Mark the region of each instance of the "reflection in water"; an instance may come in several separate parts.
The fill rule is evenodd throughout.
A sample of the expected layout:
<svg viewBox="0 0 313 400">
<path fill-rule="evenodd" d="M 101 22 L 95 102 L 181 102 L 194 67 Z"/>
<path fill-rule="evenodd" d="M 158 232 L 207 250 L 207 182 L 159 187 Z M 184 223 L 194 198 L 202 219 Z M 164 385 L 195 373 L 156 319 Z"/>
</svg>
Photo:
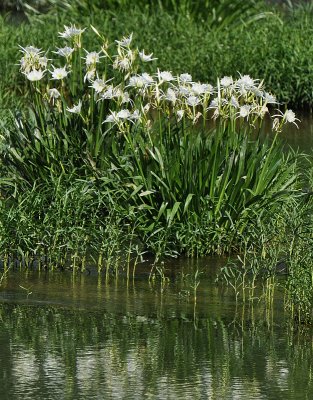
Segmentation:
<svg viewBox="0 0 313 400">
<path fill-rule="evenodd" d="M 218 293 L 205 279 L 199 287 L 196 315 L 192 298 L 182 297 L 182 288 L 187 291 L 186 283 L 173 282 L 166 287 L 159 285 L 150 287 L 146 279 L 128 287 L 122 281 L 106 284 L 95 277 L 80 276 L 76 279 L 66 274 L 48 274 L 40 277 L 37 273 L 12 274 L 0 293 L 3 299 L 0 308 L 0 399 L 41 399 L 250 399 L 313 399 L 312 366 L 312 332 L 308 330 L 300 335 L 285 324 L 280 301 L 277 297 L 272 326 L 265 318 L 267 311 L 257 306 L 235 307 L 232 295 L 225 293 Z M 26 298 L 19 286 L 21 282 L 27 287 L 32 287 L 33 294 Z"/>
</svg>

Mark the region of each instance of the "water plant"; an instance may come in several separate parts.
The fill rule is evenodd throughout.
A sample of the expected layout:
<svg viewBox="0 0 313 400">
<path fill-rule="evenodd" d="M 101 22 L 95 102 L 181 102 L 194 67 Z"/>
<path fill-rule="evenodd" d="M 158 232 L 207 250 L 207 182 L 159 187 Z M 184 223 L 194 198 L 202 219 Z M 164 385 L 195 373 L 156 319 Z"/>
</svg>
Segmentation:
<svg viewBox="0 0 313 400">
<path fill-rule="evenodd" d="M 241 251 L 245 232 L 253 226 L 252 209 L 262 219 L 280 209 L 282 203 L 294 201 L 299 192 L 297 157 L 290 153 L 283 154 L 279 136 L 286 122 L 297 125 L 298 120 L 291 110 L 270 113 L 269 109 L 278 105 L 276 98 L 265 90 L 263 82 L 244 75 L 222 77 L 215 85 L 195 80 L 186 72 L 177 75 L 156 67 L 154 73 L 145 72 L 145 65 L 157 62 L 154 53 L 134 47 L 132 33 L 110 43 L 94 26 L 89 27 L 98 41 L 98 46 L 88 50 L 84 45 L 85 28 L 68 25 L 58 35 L 62 43 L 50 53 L 29 44 L 21 46 L 20 70 L 29 88 L 29 109 L 14 116 L 14 127 L 3 126 L 2 157 L 4 176 L 1 185 L 3 195 L 1 214 L 2 255 L 19 254 L 27 265 L 32 257 L 52 265 L 70 265 L 73 270 L 84 269 L 90 257 L 97 263 L 100 272 L 104 261 L 108 277 L 112 269 L 117 273 L 122 260 L 136 259 L 147 250 L 154 254 L 156 267 L 161 257 L 185 253 L 192 255 Z M 272 119 L 273 138 L 261 135 L 262 122 L 266 116 Z M 22 234 L 12 238 L 12 220 Z"/>
</svg>

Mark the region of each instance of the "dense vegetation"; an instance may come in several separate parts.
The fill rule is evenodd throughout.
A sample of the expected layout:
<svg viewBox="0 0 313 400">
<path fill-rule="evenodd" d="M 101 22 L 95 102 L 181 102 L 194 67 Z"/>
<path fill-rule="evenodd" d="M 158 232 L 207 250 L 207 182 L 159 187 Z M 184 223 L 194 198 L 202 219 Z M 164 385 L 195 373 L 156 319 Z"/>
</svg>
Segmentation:
<svg viewBox="0 0 313 400">
<path fill-rule="evenodd" d="M 286 287 L 291 308 L 295 308 L 300 319 L 309 317 L 312 303 L 312 257 L 311 176 L 303 168 L 311 160 L 282 147 L 280 136 L 286 123 L 298 124 L 292 110 L 274 111 L 278 106 L 276 98 L 299 107 L 312 104 L 310 60 L 313 47 L 310 43 L 313 15 L 308 6 L 278 11 L 258 2 L 247 5 L 244 1 L 181 2 L 178 9 L 175 2 L 142 2 L 131 8 L 127 1 L 96 2 L 51 1 L 33 4 L 43 13 L 19 3 L 26 21 L 17 27 L 10 15 L 1 16 L 2 34 L 0 40 L 3 56 L 0 61 L 0 69 L 4 71 L 1 81 L 1 155 L 0 256 L 5 266 L 18 262 L 39 267 L 84 269 L 89 262 L 109 274 L 134 264 L 146 253 L 154 255 L 155 265 L 163 257 L 169 255 L 239 254 L 238 263 L 224 269 L 224 278 L 244 288 L 246 276 L 274 278 L 279 264 L 289 272 Z M 271 119 L 272 133 L 261 131 L 264 117 Z"/>
</svg>

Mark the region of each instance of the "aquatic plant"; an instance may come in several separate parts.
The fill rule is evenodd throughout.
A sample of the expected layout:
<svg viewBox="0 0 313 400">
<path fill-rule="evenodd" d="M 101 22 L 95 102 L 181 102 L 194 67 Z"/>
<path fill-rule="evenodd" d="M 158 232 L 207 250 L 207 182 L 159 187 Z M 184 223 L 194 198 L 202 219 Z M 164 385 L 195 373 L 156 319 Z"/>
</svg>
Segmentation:
<svg viewBox="0 0 313 400">
<path fill-rule="evenodd" d="M 235 257 L 231 257 L 228 264 L 221 269 L 218 279 L 219 282 L 224 282 L 235 290 L 237 302 L 262 301 L 266 307 L 271 308 L 274 300 L 274 291 L 284 292 L 284 304 L 292 321 L 298 325 L 311 324 L 313 315 L 312 280 L 313 273 L 312 266 L 313 223 L 312 218 L 312 191 L 308 189 L 298 196 L 295 202 L 282 204 L 281 210 L 268 218 L 262 219 L 259 215 L 255 215 L 255 224 L 252 230 L 250 226 L 244 234 L 246 246 L 242 249 L 242 254 Z M 311 169 L 307 174 L 311 175 Z M 262 286 L 262 291 L 258 290 Z"/>
<path fill-rule="evenodd" d="M 276 98 L 265 90 L 262 82 L 244 74 L 235 79 L 226 75 L 214 84 L 194 81 L 190 73 L 177 74 L 156 67 L 154 73 L 145 73 L 145 66 L 156 61 L 153 52 L 134 47 L 132 33 L 111 44 L 94 26 L 90 28 L 99 41 L 99 46 L 89 49 L 84 47 L 85 28 L 67 24 L 58 36 L 63 42 L 50 54 L 32 45 L 21 46 L 20 70 L 30 88 L 30 109 L 15 116 L 15 128 L 4 127 L 2 158 L 6 178 L 2 182 L 4 201 L 2 205 L 2 253 L 19 252 L 25 260 L 25 254 L 48 257 L 62 266 L 69 262 L 73 269 L 84 268 L 89 253 L 102 269 L 103 260 L 107 263 L 107 274 L 111 265 L 118 265 L 122 249 L 129 248 L 126 259 L 137 259 L 145 250 L 155 254 L 155 265 L 165 255 L 219 253 L 242 250 L 244 232 L 255 223 L 251 218 L 251 210 L 264 216 L 280 209 L 282 203 L 292 201 L 298 192 L 297 160 L 291 153 L 283 154 L 278 138 L 286 123 L 298 124 L 293 111 L 272 112 L 274 138 L 263 137 L 260 132 L 265 116 L 271 117 L 269 109 L 277 104 Z M 11 220 L 22 235 L 12 240 L 9 227 Z M 16 217 L 20 211 L 25 217 Z"/>
<path fill-rule="evenodd" d="M 47 30 L 42 38 L 42 24 L 55 26 L 53 15 L 32 17 L 32 25 L 12 29 L 4 18 L 0 20 L 4 28 L 3 38 L 10 36 L 22 44 L 19 77 L 14 66 L 2 68 L 7 76 L 0 85 L 10 85 L 0 100 L 5 104 L 15 91 L 20 110 L 27 100 L 31 108 L 12 117 L 4 112 L 1 123 L 1 157 L 0 256 L 6 268 L 14 266 L 84 270 L 95 264 L 108 278 L 121 272 L 134 277 L 138 263 L 147 251 L 154 255 L 152 274 L 163 282 L 168 280 L 160 259 L 185 253 L 191 256 L 212 253 L 236 253 L 237 259 L 222 270 L 239 299 L 242 294 L 244 300 L 262 296 L 269 306 L 273 298 L 273 290 L 279 287 L 286 291 L 286 306 L 297 322 L 310 322 L 312 306 L 312 281 L 310 219 L 309 205 L 303 208 L 302 178 L 298 171 L 298 155 L 283 151 L 278 139 L 285 123 L 299 123 L 292 110 L 278 111 L 272 109 L 278 106 L 275 96 L 265 91 L 263 82 L 246 75 L 230 76 L 233 71 L 241 70 L 262 76 L 280 98 L 298 104 L 310 103 L 313 98 L 306 71 L 311 47 L 306 45 L 309 36 L 301 33 L 311 28 L 311 13 L 298 7 L 284 15 L 254 25 L 247 38 L 248 24 L 263 17 L 242 1 L 209 2 L 202 8 L 202 2 L 160 2 L 150 5 L 156 12 L 155 19 L 141 31 L 110 43 L 111 31 L 120 32 L 120 20 L 125 20 L 125 1 L 109 2 L 115 15 L 99 13 L 100 3 L 55 1 L 49 0 L 49 6 L 70 7 L 78 22 L 84 10 L 98 10 L 104 35 L 95 28 L 85 29 L 68 23 L 62 14 L 58 14 L 58 22 L 67 24 L 56 39 Z M 263 120 L 271 110 L 274 138 L 265 138 L 259 133 Z M 146 11 L 134 7 L 126 32 L 147 19 Z M 165 47 L 154 26 L 177 33 L 177 39 L 173 34 Z M 14 51 L 4 40 L 5 54 L 2 63 L 12 59 Z M 153 44 L 153 52 L 142 49 L 143 38 Z M 43 50 L 28 44 L 37 35 Z M 244 38 L 245 51 L 239 61 L 237 54 Z M 256 283 L 263 285 L 263 295 L 255 291 Z M 48 54 L 43 48 L 53 47 L 58 40 L 56 48 Z M 245 23 L 236 17 L 246 11 Z M 200 82 L 199 78 L 208 76 L 212 82 Z M 183 49 L 188 36 L 188 55 Z M 277 32 L 281 33 L 282 41 L 276 42 Z M 216 80 L 222 70 L 228 75 Z M 207 63 L 209 53 L 215 62 Z M 139 48 L 132 44 L 136 37 Z M 191 71 L 185 72 L 186 64 Z"/>
</svg>

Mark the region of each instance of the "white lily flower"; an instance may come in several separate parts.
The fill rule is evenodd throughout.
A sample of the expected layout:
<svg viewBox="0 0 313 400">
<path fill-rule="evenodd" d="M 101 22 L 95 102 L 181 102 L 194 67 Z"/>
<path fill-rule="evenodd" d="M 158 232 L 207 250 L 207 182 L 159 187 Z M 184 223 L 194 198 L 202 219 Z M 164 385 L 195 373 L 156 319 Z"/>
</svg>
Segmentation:
<svg viewBox="0 0 313 400">
<path fill-rule="evenodd" d="M 257 80 L 252 79 L 249 75 L 242 75 L 236 82 L 236 86 L 240 88 L 242 91 L 246 90 L 250 90 L 255 87 Z"/>
<path fill-rule="evenodd" d="M 123 119 L 121 120 L 128 119 L 129 119 L 131 115 L 130 111 L 128 109 L 124 109 L 120 111 L 116 114 L 117 119 Z"/>
<path fill-rule="evenodd" d="M 243 118 L 247 118 L 250 114 L 251 110 L 251 106 L 249 105 L 243 105 L 242 107 L 241 105 L 239 112 L 239 116 Z"/>
<path fill-rule="evenodd" d="M 77 29 L 75 25 L 70 25 L 69 27 L 65 25 L 64 26 L 64 32 L 59 32 L 59 36 L 65 39 L 68 39 L 79 36 L 86 30 L 86 28 L 82 29 L 78 28 Z"/>
<path fill-rule="evenodd" d="M 237 97 L 232 96 L 230 101 L 230 105 L 236 108 L 239 108 L 239 103 L 237 99 L 235 98 Z"/>
<path fill-rule="evenodd" d="M 218 109 L 219 107 L 220 102 L 218 97 L 217 97 L 213 99 L 210 104 L 208 108 L 209 109 Z"/>
<path fill-rule="evenodd" d="M 291 110 L 289 109 L 288 111 L 287 109 L 284 116 L 287 122 L 293 123 L 298 119 L 295 117 L 295 113 Z"/>
<path fill-rule="evenodd" d="M 88 69 L 84 77 L 84 83 L 87 79 L 88 82 L 92 82 L 94 79 L 96 75 L 96 69 L 90 69 L 89 71 Z"/>
<path fill-rule="evenodd" d="M 117 113 L 115 111 L 111 111 L 109 115 L 108 115 L 104 121 L 104 122 L 111 123 L 116 123 L 117 121 Z"/>
<path fill-rule="evenodd" d="M 187 97 L 191 95 L 191 88 L 186 86 L 179 86 L 178 89 L 179 93 L 183 96 Z"/>
<path fill-rule="evenodd" d="M 183 118 L 185 111 L 183 110 L 179 110 L 176 112 L 177 116 L 177 120 L 179 121 Z"/>
<path fill-rule="evenodd" d="M 139 110 L 135 109 L 131 115 L 130 118 L 131 122 L 132 121 L 140 120 L 141 116 Z"/>
<path fill-rule="evenodd" d="M 284 112 L 286 113 L 283 113 L 279 110 L 277 110 L 280 114 L 273 115 L 272 117 L 275 117 L 282 118 L 283 122 L 286 123 L 293 123 L 299 130 L 299 128 L 296 122 L 297 121 L 301 122 L 300 119 L 296 118 L 295 113 L 290 109 L 288 109 Z M 274 120 L 275 122 L 275 119 Z"/>
<path fill-rule="evenodd" d="M 59 91 L 55 88 L 52 88 L 48 90 L 48 94 L 51 100 L 52 99 L 58 99 L 61 95 Z"/>
<path fill-rule="evenodd" d="M 120 89 L 122 88 L 116 87 L 113 89 L 114 93 L 114 97 L 117 98 L 121 98 L 123 95 L 123 91 Z"/>
<path fill-rule="evenodd" d="M 158 69 L 158 77 L 159 81 L 168 82 L 172 81 L 173 79 L 174 81 L 174 78 L 171 72 L 167 71 L 159 71 Z"/>
<path fill-rule="evenodd" d="M 20 70 L 22 73 L 26 73 L 26 74 L 30 72 L 33 67 L 33 63 L 26 59 L 26 57 L 22 57 L 20 61 Z"/>
<path fill-rule="evenodd" d="M 122 71 L 128 71 L 130 68 L 132 64 L 132 60 L 126 57 L 127 56 L 121 57 L 117 56 L 115 60 L 114 59 L 113 67 L 114 69 L 118 69 Z"/>
<path fill-rule="evenodd" d="M 116 95 L 115 91 L 112 85 L 108 86 L 107 90 L 101 94 L 101 99 L 111 99 L 115 97 Z"/>
<path fill-rule="evenodd" d="M 20 69 L 22 73 L 27 74 L 31 72 L 33 70 L 41 70 L 46 69 L 48 62 L 48 61 L 47 57 L 41 55 L 43 52 L 38 48 L 32 46 L 28 46 L 24 48 L 20 46 L 21 50 L 24 54 L 20 61 L 20 65 L 21 67 Z"/>
<path fill-rule="evenodd" d="M 156 58 L 152 58 L 153 54 L 152 52 L 150 55 L 146 55 L 144 51 L 144 50 L 141 52 L 139 52 L 139 56 L 142 61 L 145 62 L 150 62 L 156 60 L 158 59 Z"/>
<path fill-rule="evenodd" d="M 78 114 L 82 113 L 81 112 L 82 104 L 81 100 L 79 100 L 78 104 L 73 106 L 72 108 L 67 107 L 67 109 L 66 110 L 71 113 Z"/>
<path fill-rule="evenodd" d="M 147 73 L 142 73 L 141 76 L 145 81 L 146 86 L 147 85 L 150 85 L 154 83 L 154 81 L 153 77 L 152 77 Z"/>
<path fill-rule="evenodd" d="M 299 129 L 299 127 L 296 122 L 297 121 L 301 122 L 300 121 L 300 119 L 296 118 L 295 113 L 291 110 L 289 109 L 288 111 L 287 109 L 284 115 L 285 122 L 292 123 Z"/>
<path fill-rule="evenodd" d="M 270 94 L 270 93 L 265 92 L 264 95 L 264 99 L 266 103 L 271 104 L 276 104 L 278 103 L 276 98 L 275 96 Z"/>
<path fill-rule="evenodd" d="M 233 85 L 233 78 L 228 76 L 224 76 L 220 81 L 220 85 L 224 87 L 224 88 L 231 87 L 229 86 Z"/>
<path fill-rule="evenodd" d="M 193 107 L 197 106 L 200 102 L 201 101 L 198 97 L 194 96 L 189 96 L 187 99 L 187 103 L 188 105 Z"/>
<path fill-rule="evenodd" d="M 185 84 L 187 83 L 191 83 L 192 81 L 192 76 L 188 73 L 184 73 L 179 76 L 179 80 L 180 82 Z"/>
<path fill-rule="evenodd" d="M 57 48 L 57 51 L 52 52 L 56 54 L 67 58 L 71 56 L 71 55 L 74 51 L 74 48 L 68 47 L 70 46 L 66 46 L 62 48 Z"/>
<path fill-rule="evenodd" d="M 133 35 L 133 33 L 131 33 L 128 37 L 124 36 L 120 41 L 116 40 L 115 41 L 119 46 L 124 47 L 129 47 L 131 43 Z"/>
<path fill-rule="evenodd" d="M 139 89 L 145 86 L 146 85 L 146 81 L 142 76 L 138 76 L 132 76 L 130 77 L 128 86 L 130 87 L 134 87 Z"/>
<path fill-rule="evenodd" d="M 123 92 L 120 97 L 121 97 L 121 103 L 124 104 L 131 103 L 132 101 L 128 92 Z"/>
<path fill-rule="evenodd" d="M 50 71 L 52 75 L 52 79 L 57 80 L 61 80 L 67 77 L 69 71 L 66 70 L 66 67 L 59 68 L 55 68 L 53 65 L 54 70 L 52 71 Z"/>
<path fill-rule="evenodd" d="M 86 59 L 86 64 L 87 66 L 97 64 L 95 63 L 99 63 L 100 59 L 100 52 L 92 51 L 94 52 L 89 52 L 85 50 L 86 52 L 86 56 L 85 61 Z"/>
<path fill-rule="evenodd" d="M 33 46 L 26 46 L 24 49 L 22 46 L 18 46 L 23 50 L 19 50 L 25 54 L 27 53 L 30 56 L 39 56 L 39 55 L 44 52 L 40 49 Z"/>
<path fill-rule="evenodd" d="M 48 62 L 48 61 L 47 57 L 41 57 L 38 59 L 38 63 L 39 65 L 42 69 L 46 69 Z"/>
<path fill-rule="evenodd" d="M 33 81 L 37 81 L 41 80 L 44 76 L 44 72 L 46 71 L 38 70 L 33 70 L 26 75 L 26 76 L 28 80 Z"/>
<path fill-rule="evenodd" d="M 191 89 L 191 90 L 194 94 L 194 95 L 198 96 L 202 94 L 208 93 L 212 93 L 213 92 L 213 88 L 212 85 L 206 84 L 197 83 L 193 83 Z"/>
<path fill-rule="evenodd" d="M 168 88 L 166 94 L 163 96 L 165 100 L 167 100 L 173 103 L 174 104 L 176 103 L 177 99 L 177 98 L 176 94 L 174 90 L 170 88 Z"/>
<path fill-rule="evenodd" d="M 98 94 L 102 92 L 107 86 L 105 81 L 101 79 L 97 79 L 93 81 L 91 86 L 95 91 Z"/>
</svg>

